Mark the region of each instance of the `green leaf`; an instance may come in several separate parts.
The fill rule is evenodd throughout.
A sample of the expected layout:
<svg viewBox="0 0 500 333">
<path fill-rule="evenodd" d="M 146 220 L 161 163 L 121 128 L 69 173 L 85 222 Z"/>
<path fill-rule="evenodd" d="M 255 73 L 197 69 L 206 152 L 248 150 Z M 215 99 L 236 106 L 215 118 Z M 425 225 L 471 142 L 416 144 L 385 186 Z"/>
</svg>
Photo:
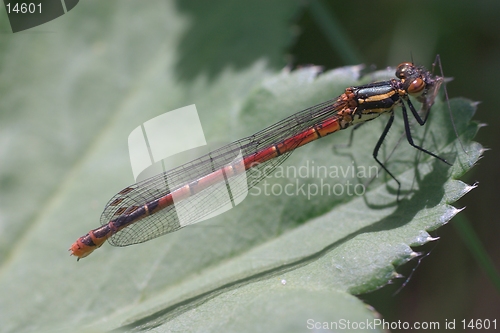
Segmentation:
<svg viewBox="0 0 500 333">
<path fill-rule="evenodd" d="M 131 130 L 157 115 L 196 102 L 208 142 L 229 141 L 251 134 L 299 110 L 340 95 L 346 87 L 394 75 L 386 71 L 359 79 L 359 67 L 348 67 L 320 74 L 315 67 L 277 73 L 263 60 L 212 68 L 204 75 L 194 75 L 182 56 L 215 58 L 204 34 L 209 27 L 216 32 L 219 57 L 231 40 L 243 37 L 249 23 L 245 18 L 251 8 L 228 8 L 228 14 L 186 11 L 194 16 L 208 15 L 217 27 L 190 25 L 185 9 L 162 3 L 157 16 L 137 3 L 127 7 L 103 3 L 98 15 L 86 4 L 81 4 L 69 14 L 42 27 L 58 34 L 25 34 L 22 39 L 3 40 L 3 74 L 24 84 L 23 94 L 5 84 L 1 88 L 3 106 L 0 125 L 2 153 L 0 217 L 2 221 L 0 290 L 0 331 L 107 330 L 206 331 L 303 331 L 309 323 L 316 325 L 347 320 L 354 324 L 374 320 L 378 315 L 353 295 L 378 289 L 398 276 L 395 268 L 418 255 L 411 248 L 432 240 L 428 232 L 448 222 L 459 210 L 449 205 L 474 188 L 456 179 L 473 166 L 483 152 L 480 145 L 471 141 L 479 126 L 470 122 L 476 104 L 462 98 L 449 101 L 465 153 L 455 136 L 446 104 L 437 100 L 426 127 L 413 126 L 415 142 L 455 163 L 451 168 L 436 159 L 419 153 L 400 138 L 403 132 L 400 113 L 380 156 L 390 156 L 386 164 L 402 183 L 402 201 L 396 203 L 396 183 L 377 169 L 371 153 L 387 119 L 377 119 L 356 130 L 351 148 L 336 146 L 348 142 L 350 131 L 343 131 L 298 149 L 273 176 L 259 184 L 240 205 L 221 216 L 146 243 L 119 249 L 106 245 L 78 263 L 67 255 L 67 248 L 79 236 L 98 226 L 101 209 L 110 197 L 133 181 L 127 151 L 127 137 Z M 281 5 L 260 6 L 263 14 L 271 10 L 276 24 L 265 31 L 288 36 L 281 28 L 295 9 L 284 1 Z M 272 44 L 285 38 L 271 38 L 264 47 L 275 53 L 262 56 L 272 64 L 283 45 Z M 76 39 L 68 32 L 83 27 L 86 40 Z M 222 29 L 228 16 L 237 30 Z M 361 186 L 372 175 L 376 176 L 367 188 Z M 354 193 L 355 188 L 367 190 L 362 196 Z M 275 192 L 289 187 L 291 195 Z M 330 193 L 313 193 L 317 189 L 330 189 Z M 201 42 L 199 54 L 191 54 L 195 48 Z M 91 15 L 95 24 L 85 24 Z M 197 67 L 195 73 L 204 72 L 204 67 Z"/>
</svg>

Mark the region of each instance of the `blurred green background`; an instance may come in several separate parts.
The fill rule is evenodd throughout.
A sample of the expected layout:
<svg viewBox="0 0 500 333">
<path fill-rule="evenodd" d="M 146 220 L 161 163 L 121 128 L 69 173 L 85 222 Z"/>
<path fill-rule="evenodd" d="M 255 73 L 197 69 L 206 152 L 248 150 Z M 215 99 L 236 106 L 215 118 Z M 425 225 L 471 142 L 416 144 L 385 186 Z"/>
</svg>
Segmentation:
<svg viewBox="0 0 500 333">
<path fill-rule="evenodd" d="M 500 118 L 495 106 L 497 79 L 500 75 L 500 1 L 465 2 L 465 1 L 323 1 L 318 4 L 327 10 L 337 29 L 341 29 L 353 53 L 368 65 L 374 64 L 378 67 L 393 66 L 403 61 L 409 61 L 411 56 L 416 63 L 430 67 L 436 54 L 440 55 L 445 76 L 455 78 L 447 86 L 449 98 L 461 96 L 481 102 L 475 120 L 489 125 L 481 130 L 475 139 L 484 146 L 491 149 L 474 169 L 463 178 L 470 184 L 478 181 L 480 186 L 459 201 L 457 207 L 468 207 L 449 224 L 436 231 L 434 235 L 442 238 L 426 250 L 432 253 L 422 260 L 406 287 L 392 297 L 400 285 L 387 286 L 381 290 L 361 297 L 376 308 L 387 320 L 428 321 L 438 321 L 443 322 L 447 319 L 497 319 L 500 312 L 499 281 L 490 279 L 474 258 L 459 232 L 458 223 L 469 223 L 477 234 L 498 271 L 500 264 L 500 224 L 496 210 L 499 198 L 500 179 L 498 175 L 500 140 L 500 132 L 496 127 Z M 338 40 L 330 35 L 316 9 L 309 7 L 302 12 L 295 23 L 298 35 L 289 51 L 294 64 L 320 64 L 328 68 L 332 68 L 357 62 L 346 60 L 343 52 L 338 51 Z M 417 263 L 409 263 L 400 271 L 408 277 Z"/>
</svg>

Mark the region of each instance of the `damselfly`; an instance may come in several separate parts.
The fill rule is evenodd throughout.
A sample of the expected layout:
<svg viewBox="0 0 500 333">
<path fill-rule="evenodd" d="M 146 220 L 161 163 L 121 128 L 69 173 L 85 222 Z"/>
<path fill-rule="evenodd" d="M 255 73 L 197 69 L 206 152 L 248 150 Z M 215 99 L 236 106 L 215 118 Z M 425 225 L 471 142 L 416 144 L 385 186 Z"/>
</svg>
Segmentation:
<svg viewBox="0 0 500 333">
<path fill-rule="evenodd" d="M 317 139 L 352 126 L 357 126 L 385 114 L 389 114 L 389 119 L 373 151 L 373 156 L 379 165 L 400 185 L 396 178 L 378 158 L 380 148 L 393 123 L 395 106 L 401 106 L 407 140 L 411 146 L 448 164 L 446 160 L 415 144 L 411 135 L 408 108 L 419 125 L 424 125 L 435 98 L 444 78 L 434 75 L 423 67 L 419 67 L 405 61 L 396 68 L 396 79 L 346 88 L 344 93 L 338 97 L 299 112 L 251 136 L 239 140 L 183 165 L 127 187 L 110 199 L 101 216 L 102 226 L 79 238 L 69 249 L 78 259 L 86 257 L 107 240 L 114 246 L 125 246 L 144 242 L 202 220 L 224 205 L 228 201 L 213 199 L 219 197 L 227 197 L 228 192 L 231 203 L 267 176 L 290 155 L 293 150 Z M 410 100 L 410 96 L 415 97 L 422 107 L 419 114 Z M 184 211 L 189 213 L 179 218 Z"/>
</svg>

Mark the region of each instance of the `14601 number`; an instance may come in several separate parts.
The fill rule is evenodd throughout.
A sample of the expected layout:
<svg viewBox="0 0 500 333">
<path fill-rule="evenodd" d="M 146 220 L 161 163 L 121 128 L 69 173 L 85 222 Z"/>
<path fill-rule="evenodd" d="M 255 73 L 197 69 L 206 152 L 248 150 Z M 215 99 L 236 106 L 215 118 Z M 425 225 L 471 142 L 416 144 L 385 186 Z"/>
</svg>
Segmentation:
<svg viewBox="0 0 500 333">
<path fill-rule="evenodd" d="M 12 13 L 21 13 L 23 14 L 28 13 L 32 13 L 32 14 L 36 12 L 38 6 L 38 13 L 42 13 L 42 8 L 41 3 L 37 4 L 33 3 L 20 3 L 22 4 L 17 3 L 12 6 L 12 9 L 10 3 L 6 4 L 7 11 L 9 14 Z"/>
</svg>

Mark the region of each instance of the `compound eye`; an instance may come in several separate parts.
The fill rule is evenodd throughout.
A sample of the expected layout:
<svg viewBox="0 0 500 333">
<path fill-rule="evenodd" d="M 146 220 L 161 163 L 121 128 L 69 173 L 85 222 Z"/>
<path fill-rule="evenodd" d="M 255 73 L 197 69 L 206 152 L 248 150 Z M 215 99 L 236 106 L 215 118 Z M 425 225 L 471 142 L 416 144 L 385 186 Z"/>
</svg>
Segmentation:
<svg viewBox="0 0 500 333">
<path fill-rule="evenodd" d="M 425 86 L 425 83 L 423 79 L 421 78 L 416 78 L 416 79 L 411 82 L 411 83 L 408 87 L 407 92 L 411 95 L 417 96 L 421 94 L 424 90 Z"/>
<path fill-rule="evenodd" d="M 413 64 L 408 62 L 404 62 L 404 63 L 399 64 L 396 70 L 395 76 L 403 80 L 406 79 L 409 75 L 409 74 L 414 66 Z"/>
</svg>

